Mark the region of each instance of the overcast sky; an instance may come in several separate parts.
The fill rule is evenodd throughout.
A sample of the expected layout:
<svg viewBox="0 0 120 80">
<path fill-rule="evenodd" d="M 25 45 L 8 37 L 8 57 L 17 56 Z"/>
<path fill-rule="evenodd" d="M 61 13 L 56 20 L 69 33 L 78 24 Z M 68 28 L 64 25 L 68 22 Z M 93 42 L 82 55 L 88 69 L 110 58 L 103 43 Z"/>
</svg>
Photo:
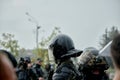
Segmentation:
<svg viewBox="0 0 120 80">
<path fill-rule="evenodd" d="M 61 28 L 61 32 L 70 36 L 73 40 L 77 49 L 83 49 L 89 47 L 94 47 L 99 48 L 99 42 L 103 33 L 104 33 L 105 29 L 106 28 L 110 29 L 112 26 L 116 26 L 120 31 L 120 0 L 0 0 L 0 34 L 5 33 L 10 33 L 15 35 L 15 40 L 16 38 L 19 42 L 20 46 L 26 48 L 26 49 L 30 49 L 35 48 L 36 44 L 35 41 L 36 40 L 35 35 L 36 24 L 27 20 L 32 17 L 26 15 L 25 13 L 27 12 L 34 17 L 41 27 L 41 28 L 39 31 L 39 41 L 40 41 L 42 37 L 47 37 L 51 32 L 55 26 L 59 27 Z"/>
</svg>

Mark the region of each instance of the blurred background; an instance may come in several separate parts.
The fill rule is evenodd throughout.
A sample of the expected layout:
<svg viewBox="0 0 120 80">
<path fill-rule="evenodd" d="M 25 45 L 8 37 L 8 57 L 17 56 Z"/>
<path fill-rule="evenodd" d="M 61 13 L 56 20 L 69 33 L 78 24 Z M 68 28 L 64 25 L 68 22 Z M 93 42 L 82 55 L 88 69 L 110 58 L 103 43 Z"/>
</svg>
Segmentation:
<svg viewBox="0 0 120 80">
<path fill-rule="evenodd" d="M 91 47 L 91 46 L 96 48 L 99 50 L 103 49 L 114 37 L 116 35 L 120 32 L 120 0 L 73 0 L 23 0 L 0 0 L 0 48 L 2 49 L 6 49 L 10 51 L 14 54 L 17 59 L 21 57 L 28 56 L 32 57 L 33 62 L 36 58 L 41 57 L 45 63 L 49 62 L 48 50 L 48 46 L 52 38 L 58 34 L 62 33 L 65 34 L 69 35 L 73 40 L 77 49 L 83 50 L 87 47 Z M 110 53 L 107 53 L 104 55 L 110 57 Z M 111 72 L 114 72 L 113 69 L 110 69 Z"/>
</svg>

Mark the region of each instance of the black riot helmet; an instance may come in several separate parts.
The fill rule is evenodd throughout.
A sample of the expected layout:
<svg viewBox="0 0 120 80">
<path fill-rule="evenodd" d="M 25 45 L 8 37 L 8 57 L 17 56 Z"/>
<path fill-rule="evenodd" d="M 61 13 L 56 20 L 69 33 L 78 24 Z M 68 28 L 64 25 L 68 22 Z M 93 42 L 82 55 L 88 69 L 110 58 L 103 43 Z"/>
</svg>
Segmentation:
<svg viewBox="0 0 120 80">
<path fill-rule="evenodd" d="M 49 48 L 51 51 L 53 55 L 53 56 L 55 59 L 56 60 L 67 59 L 65 58 L 75 57 L 79 56 L 82 52 L 82 51 L 75 49 L 74 44 L 72 40 L 69 36 L 63 34 L 59 34 L 61 35 L 56 36 L 53 40 L 49 47 Z"/>
<path fill-rule="evenodd" d="M 80 68 L 84 70 L 89 69 L 89 70 L 93 69 L 97 69 L 95 68 L 99 69 L 106 70 L 110 67 L 109 66 L 104 56 L 100 56 L 98 53 L 100 52 L 98 50 L 92 47 L 88 47 L 90 48 L 86 48 L 83 52 L 79 59 L 80 61 Z"/>
<path fill-rule="evenodd" d="M 25 57 L 24 60 L 25 62 L 30 63 L 31 63 L 31 61 L 30 57 Z"/>
</svg>

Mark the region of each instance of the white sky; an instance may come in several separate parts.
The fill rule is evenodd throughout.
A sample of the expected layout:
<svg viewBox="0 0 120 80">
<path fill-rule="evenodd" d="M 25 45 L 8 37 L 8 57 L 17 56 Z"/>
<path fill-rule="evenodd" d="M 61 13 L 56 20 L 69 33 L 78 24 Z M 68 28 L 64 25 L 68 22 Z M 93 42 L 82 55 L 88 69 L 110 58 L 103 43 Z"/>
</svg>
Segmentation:
<svg viewBox="0 0 120 80">
<path fill-rule="evenodd" d="M 19 41 L 20 46 L 28 49 L 30 48 L 31 49 L 35 47 L 36 46 L 35 39 L 36 41 L 35 34 L 35 30 L 36 26 L 35 23 L 29 22 L 28 19 L 31 18 L 24 13 L 29 12 L 30 16 L 31 15 L 37 20 L 39 24 L 42 28 L 39 31 L 39 42 L 42 37 L 46 37 L 51 33 L 52 29 L 56 26 L 61 28 L 62 33 L 64 33 L 70 36 L 73 40 L 77 49 L 83 49 L 89 47 L 94 47 L 99 48 L 99 42 L 103 33 L 104 33 L 105 29 L 106 28 L 110 28 L 113 26 L 117 26 L 120 31 L 120 0 L 0 0 L 0 34 L 7 32 L 8 33 L 14 34 L 16 39 Z M 44 32 L 42 31 L 43 29 L 44 31 Z"/>
</svg>

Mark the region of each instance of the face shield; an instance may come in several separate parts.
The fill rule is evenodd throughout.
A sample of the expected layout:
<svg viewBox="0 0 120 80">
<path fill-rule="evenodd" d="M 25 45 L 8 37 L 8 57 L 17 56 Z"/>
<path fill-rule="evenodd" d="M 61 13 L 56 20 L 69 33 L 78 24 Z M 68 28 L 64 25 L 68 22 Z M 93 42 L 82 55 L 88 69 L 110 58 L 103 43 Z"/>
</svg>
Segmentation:
<svg viewBox="0 0 120 80">
<path fill-rule="evenodd" d="M 81 64 L 85 64 L 86 63 L 93 58 L 93 56 L 90 51 L 87 51 L 83 52 L 79 58 L 79 63 Z"/>
<path fill-rule="evenodd" d="M 49 48 L 48 51 L 48 55 L 50 64 L 54 64 L 55 62 L 55 60 L 53 54 L 53 49 Z"/>
</svg>

